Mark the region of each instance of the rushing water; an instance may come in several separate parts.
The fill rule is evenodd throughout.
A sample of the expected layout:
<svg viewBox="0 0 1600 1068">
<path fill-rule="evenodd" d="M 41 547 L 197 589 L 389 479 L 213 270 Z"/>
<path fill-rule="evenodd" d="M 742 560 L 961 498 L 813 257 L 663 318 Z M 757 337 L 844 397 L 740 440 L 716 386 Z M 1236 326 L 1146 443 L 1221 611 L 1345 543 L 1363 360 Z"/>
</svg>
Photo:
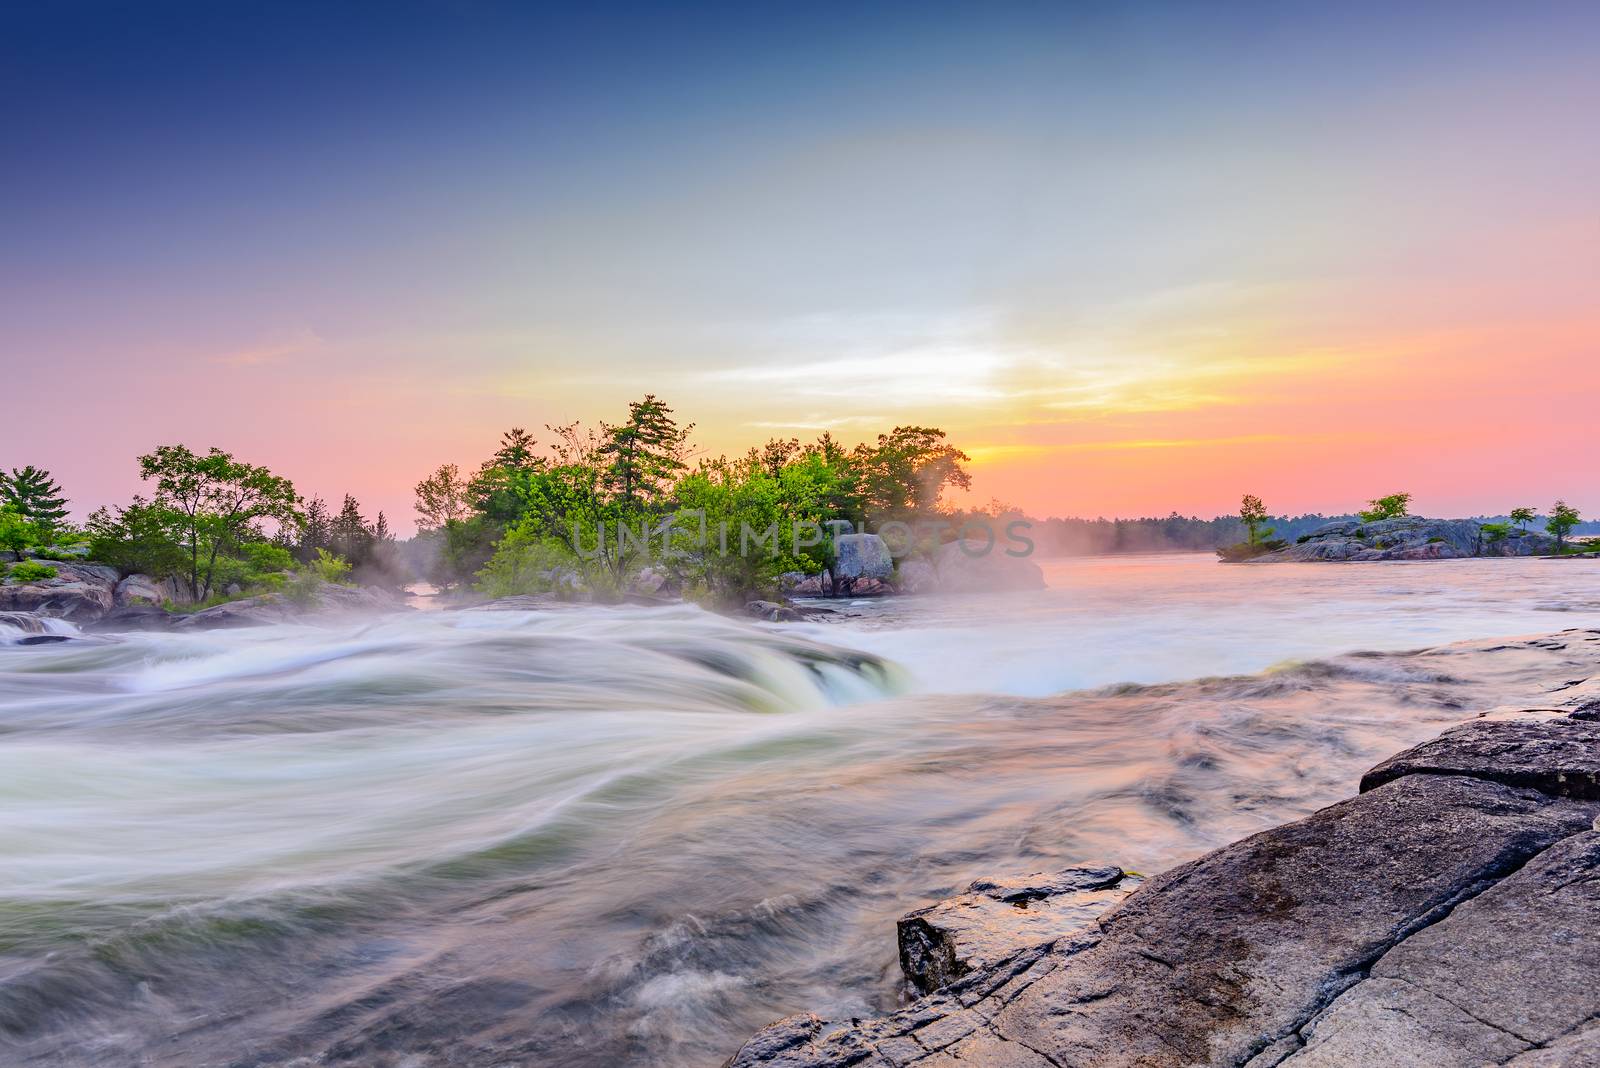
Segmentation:
<svg viewBox="0 0 1600 1068">
<path fill-rule="evenodd" d="M 63 1065 L 481 1064 L 714 1065 L 761 1023 L 801 1008 L 842 1016 L 891 1008 L 897 997 L 893 917 L 983 874 L 1101 860 L 1151 872 L 1346 794 L 1366 765 L 1484 706 L 1537 699 L 1578 654 L 1561 642 L 1504 651 L 1399 652 L 1469 638 L 1594 626 L 1600 618 L 1600 569 L 1585 562 L 1493 561 L 1389 565 L 1223 567 L 1201 557 L 1142 557 L 1060 564 L 1041 594 L 850 604 L 832 620 L 782 628 L 728 620 L 691 608 L 417 612 L 339 625 L 125 636 L 0 650 L 0 1062 Z"/>
</svg>

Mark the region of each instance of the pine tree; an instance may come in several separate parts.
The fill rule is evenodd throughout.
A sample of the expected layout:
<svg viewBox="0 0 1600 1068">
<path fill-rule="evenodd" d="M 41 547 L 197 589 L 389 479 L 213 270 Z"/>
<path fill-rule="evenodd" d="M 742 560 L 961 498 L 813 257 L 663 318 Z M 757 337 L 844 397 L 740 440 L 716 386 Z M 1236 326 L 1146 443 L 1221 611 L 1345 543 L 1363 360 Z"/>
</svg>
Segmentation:
<svg viewBox="0 0 1600 1068">
<path fill-rule="evenodd" d="M 368 556 L 373 536 L 360 512 L 359 502 L 352 496 L 346 493 L 341 511 L 332 521 L 330 528 L 330 539 L 333 551 L 353 565 L 364 563 Z"/>
<path fill-rule="evenodd" d="M 604 427 L 604 440 L 597 452 L 609 460 L 605 478 L 618 500 L 629 509 L 654 503 L 665 491 L 677 474 L 685 469 L 686 443 L 693 424 L 680 428 L 672 417 L 673 410 L 650 393 L 641 401 L 630 403 L 629 420 L 622 425 Z"/>
<path fill-rule="evenodd" d="M 0 474 L 0 498 L 13 506 L 28 520 L 36 524 L 48 533 L 55 531 L 66 517 L 66 499 L 61 497 L 61 488 L 50 476 L 49 472 L 29 465 L 19 469 L 14 469 L 9 477 Z"/>
<path fill-rule="evenodd" d="M 380 544 L 394 541 L 393 535 L 388 525 L 385 513 L 380 510 L 371 531 L 373 539 Z"/>
<path fill-rule="evenodd" d="M 317 550 L 330 547 L 330 518 L 325 501 L 319 497 L 312 497 L 306 506 L 296 557 L 303 563 L 309 562 L 317 557 Z"/>
</svg>

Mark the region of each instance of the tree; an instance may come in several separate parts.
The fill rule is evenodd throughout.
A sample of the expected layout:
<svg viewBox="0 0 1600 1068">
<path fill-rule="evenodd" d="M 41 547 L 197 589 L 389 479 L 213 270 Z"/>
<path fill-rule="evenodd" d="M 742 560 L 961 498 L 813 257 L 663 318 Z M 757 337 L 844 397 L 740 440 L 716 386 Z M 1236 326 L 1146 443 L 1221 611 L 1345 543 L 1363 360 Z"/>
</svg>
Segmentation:
<svg viewBox="0 0 1600 1068">
<path fill-rule="evenodd" d="M 373 539 L 380 544 L 389 543 L 395 540 L 388 524 L 385 513 L 380 510 L 373 525 L 372 532 Z"/>
<path fill-rule="evenodd" d="M 539 465 L 541 459 L 532 452 L 536 442 L 528 431 L 519 427 L 513 427 L 502 435 L 501 442 L 490 462 L 490 466 L 513 470 L 529 468 Z"/>
<path fill-rule="evenodd" d="M 184 577 L 191 595 L 197 601 L 209 596 L 219 554 L 247 540 L 262 540 L 257 524 L 262 520 L 298 524 L 300 499 L 289 480 L 272 474 L 267 468 L 236 460 L 232 455 L 214 447 L 199 455 L 182 445 L 167 445 L 139 458 L 142 477 L 157 484 L 153 507 L 166 511 L 166 525 L 173 530 L 188 559 Z"/>
<path fill-rule="evenodd" d="M 686 469 L 685 455 L 687 439 L 693 424 L 680 428 L 672 417 L 674 411 L 650 393 L 643 400 L 630 403 L 628 420 L 620 425 L 604 427 L 598 453 L 607 466 L 605 476 L 606 485 L 626 509 L 631 511 L 658 503 L 678 473 Z"/>
<path fill-rule="evenodd" d="M 12 506 L 26 519 L 35 524 L 46 537 L 53 535 L 67 515 L 66 501 L 61 495 L 61 488 L 51 477 L 48 472 L 29 465 L 19 469 L 14 469 L 9 477 L 0 474 L 0 500 Z"/>
<path fill-rule="evenodd" d="M 89 556 L 94 560 L 113 565 L 126 573 L 146 574 L 159 579 L 172 578 L 182 573 L 189 558 L 180 543 L 173 513 L 137 495 L 127 507 L 111 510 L 102 506 L 89 515 L 86 526 L 89 537 Z"/>
<path fill-rule="evenodd" d="M 1563 500 L 1557 500 L 1552 507 L 1545 530 L 1556 538 L 1556 554 L 1558 555 L 1564 551 L 1566 539 L 1581 519 L 1579 511 L 1569 505 Z"/>
<path fill-rule="evenodd" d="M 467 486 L 455 464 L 442 464 L 433 474 L 418 483 L 415 488 L 415 507 L 424 529 L 433 530 L 441 529 L 453 520 L 464 520 L 470 513 L 467 497 Z"/>
<path fill-rule="evenodd" d="M 335 554 L 354 566 L 358 566 L 366 561 L 369 556 L 373 535 L 360 511 L 359 502 L 352 496 L 346 493 L 341 511 L 331 522 L 329 537 L 330 547 Z"/>
<path fill-rule="evenodd" d="M 38 525 L 28 519 L 20 510 L 10 503 L 0 504 L 0 549 L 16 553 L 41 543 L 42 533 Z"/>
<path fill-rule="evenodd" d="M 1240 518 L 1246 527 L 1248 534 L 1248 544 L 1255 545 L 1262 539 L 1259 529 L 1269 516 L 1262 501 L 1257 495 L 1245 494 L 1241 500 Z M 1272 530 L 1266 530 L 1265 536 L 1270 536 Z"/>
<path fill-rule="evenodd" d="M 1409 493 L 1397 493 L 1368 501 L 1369 508 L 1358 513 L 1363 522 L 1373 522 L 1403 517 L 1409 514 L 1408 507 L 1413 495 Z"/>
<path fill-rule="evenodd" d="M 1537 514 L 1533 508 L 1519 507 L 1511 510 L 1509 514 L 1510 522 L 1525 530 L 1528 524 L 1535 520 Z"/>
<path fill-rule="evenodd" d="M 919 427 L 896 427 L 888 434 L 879 436 L 875 445 L 857 447 L 852 457 L 864 506 L 874 520 L 909 518 L 913 515 L 930 515 L 938 512 L 943 491 L 948 486 L 970 489 L 970 474 L 960 465 L 970 459 L 965 453 L 945 443 L 945 432 L 937 428 Z"/>
<path fill-rule="evenodd" d="M 302 563 L 309 563 L 316 558 L 317 550 L 330 546 L 331 520 L 325 501 L 320 497 L 312 497 L 306 505 L 300 526 L 298 542 L 295 548 L 296 558 Z"/>
</svg>

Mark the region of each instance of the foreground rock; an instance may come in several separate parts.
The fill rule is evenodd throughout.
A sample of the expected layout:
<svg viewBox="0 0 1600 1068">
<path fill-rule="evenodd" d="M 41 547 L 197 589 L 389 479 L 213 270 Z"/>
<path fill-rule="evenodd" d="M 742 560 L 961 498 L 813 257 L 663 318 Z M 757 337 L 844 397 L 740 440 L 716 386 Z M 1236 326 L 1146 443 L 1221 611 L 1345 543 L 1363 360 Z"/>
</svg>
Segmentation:
<svg viewBox="0 0 1600 1068">
<path fill-rule="evenodd" d="M 296 621 L 312 616 L 393 611 L 405 607 L 403 599 L 397 595 L 378 588 L 323 584 L 305 599 L 294 599 L 277 592 L 229 602 L 186 615 L 171 616 L 175 630 L 213 629 L 254 626 Z"/>
<path fill-rule="evenodd" d="M 1593 830 L 1600 803 L 1567 784 L 1591 782 L 1600 721 L 1480 721 L 1386 761 L 1367 776 L 1365 792 L 1304 819 L 1254 836 L 1156 877 L 1087 929 L 1065 930 L 997 961 L 984 961 L 943 989 L 886 1018 L 834 1027 L 809 1013 L 781 1021 L 742 1047 L 728 1065 L 790 1068 L 991 1065 L 1001 1068 L 1226 1065 L 1354 1066 L 1600 1064 L 1600 835 Z"/>
<path fill-rule="evenodd" d="M 1370 561 L 1452 559 L 1486 556 L 1533 556 L 1554 551 L 1554 539 L 1543 533 L 1513 529 L 1501 540 L 1491 541 L 1480 523 L 1472 520 L 1441 520 L 1410 516 L 1371 522 L 1348 520 L 1324 524 L 1287 548 L 1250 558 L 1250 562 Z"/>
<path fill-rule="evenodd" d="M 1038 947 L 1091 927 L 1101 914 L 1128 895 L 1140 880 L 1116 867 L 1067 869 L 1063 872 L 973 883 L 964 894 L 906 915 L 897 924 L 901 969 L 919 993 L 932 993 L 973 972 L 992 968 L 1023 950 Z"/>
<path fill-rule="evenodd" d="M 96 620 L 112 609 L 119 580 L 118 569 L 107 565 L 77 562 L 39 561 L 56 570 L 53 578 L 21 582 L 12 580 L 0 582 L 0 612 L 27 612 L 79 622 Z"/>
</svg>

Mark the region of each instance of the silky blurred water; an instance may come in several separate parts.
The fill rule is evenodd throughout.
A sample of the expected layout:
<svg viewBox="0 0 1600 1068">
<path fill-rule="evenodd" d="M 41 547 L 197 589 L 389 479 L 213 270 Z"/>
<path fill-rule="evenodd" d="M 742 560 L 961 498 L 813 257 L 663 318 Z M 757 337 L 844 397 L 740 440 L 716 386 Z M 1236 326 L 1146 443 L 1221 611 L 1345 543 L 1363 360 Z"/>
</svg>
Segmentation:
<svg viewBox="0 0 1600 1068">
<path fill-rule="evenodd" d="M 1226 567 L 1196 556 L 1080 560 L 1049 567 L 1050 590 L 1029 594 L 833 605 L 835 616 L 797 626 L 759 625 L 686 607 L 414 612 L 369 620 L 182 634 L 133 634 L 0 650 L 0 1063 L 56 1065 L 353 1063 L 412 1068 L 452 1064 L 713 1065 L 770 1018 L 805 1008 L 841 1016 L 881 1011 L 899 998 L 893 918 L 984 874 L 1104 861 L 1150 872 L 1348 793 L 1364 767 L 1480 707 L 1539 697 L 1549 677 L 1600 648 L 1586 637 L 1506 650 L 1338 657 L 1347 650 L 1412 650 L 1455 640 L 1595 625 L 1600 616 L 1600 570 L 1583 562 L 1470 561 L 1401 565 Z"/>
</svg>

